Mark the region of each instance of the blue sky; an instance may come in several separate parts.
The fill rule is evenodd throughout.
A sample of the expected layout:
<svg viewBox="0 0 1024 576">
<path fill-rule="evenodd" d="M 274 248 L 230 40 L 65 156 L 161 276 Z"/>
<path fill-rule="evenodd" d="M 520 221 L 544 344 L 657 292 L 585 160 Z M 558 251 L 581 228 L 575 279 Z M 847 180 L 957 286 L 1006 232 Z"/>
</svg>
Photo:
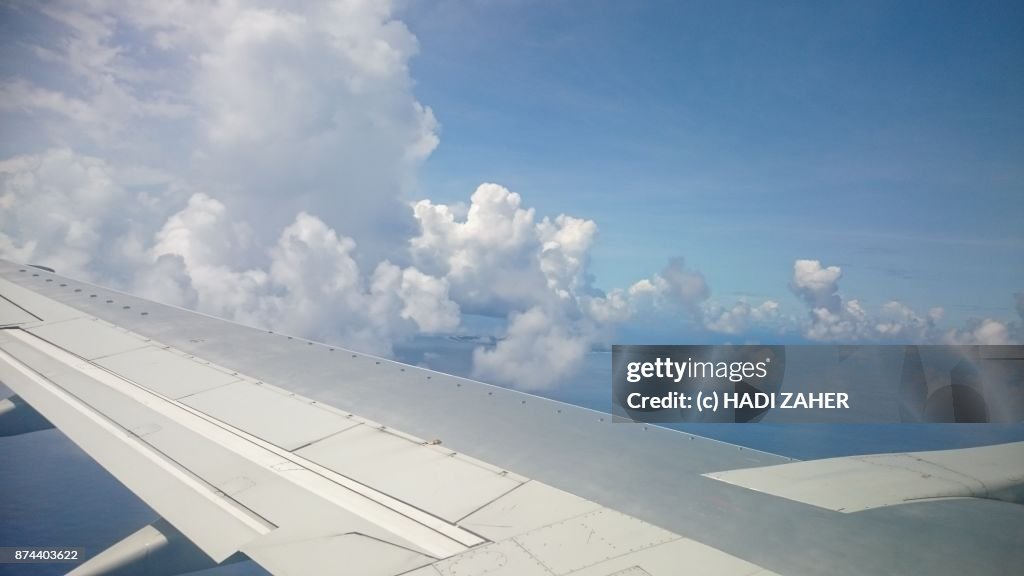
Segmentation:
<svg viewBox="0 0 1024 576">
<path fill-rule="evenodd" d="M 837 342 L 1008 343 L 1024 340 L 1024 37 L 1020 3 L 881 3 L 481 2 L 184 3 L 153 5 L 97 2 L 12 2 L 0 10 L 0 257 L 49 265 L 63 273 L 211 314 L 383 355 L 422 336 L 484 336 L 472 350 L 469 373 L 487 381 L 545 389 L 580 374 L 587 351 L 617 342 Z"/>
<path fill-rule="evenodd" d="M 1024 108 L 1024 15 L 1020 3 L 800 3 L 560 2 L 413 3 L 402 14 L 422 45 L 412 64 L 418 97 L 431 105 L 442 124 L 442 143 L 425 166 L 421 185 L 426 195 L 455 201 L 479 181 L 494 180 L 524 194 L 543 212 L 566 212 L 596 220 L 601 232 L 593 253 L 593 270 L 602 288 L 622 286 L 659 269 L 668 256 L 682 255 L 708 278 L 716 293 L 785 298 L 792 259 L 813 258 L 844 268 L 843 290 L 876 304 L 892 299 L 946 308 L 947 320 L 962 321 L 970 316 L 1013 315 L 1012 293 L 1024 287 Z"/>
</svg>

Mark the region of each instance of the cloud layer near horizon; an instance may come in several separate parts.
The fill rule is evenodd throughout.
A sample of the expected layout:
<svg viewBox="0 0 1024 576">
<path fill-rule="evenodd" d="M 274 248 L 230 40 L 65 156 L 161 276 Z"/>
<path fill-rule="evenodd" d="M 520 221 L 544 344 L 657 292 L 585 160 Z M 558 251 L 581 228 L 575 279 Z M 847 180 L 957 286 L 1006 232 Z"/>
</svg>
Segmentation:
<svg viewBox="0 0 1024 576">
<path fill-rule="evenodd" d="M 386 355 L 400 342 L 421 334 L 457 333 L 468 313 L 504 319 L 496 344 L 474 350 L 475 376 L 528 389 L 552 386 L 572 375 L 593 346 L 609 344 L 618 326 L 652 312 L 689 328 L 742 337 L 751 330 L 800 330 L 807 339 L 840 341 L 885 339 L 1001 343 L 1018 337 L 1019 325 L 986 318 L 959 330 L 939 331 L 940 308 L 921 315 L 901 302 L 889 302 L 873 314 L 839 292 L 840 268 L 811 260 L 796 260 L 790 289 L 807 308 L 805 317 L 789 321 L 778 300 L 719 302 L 704 276 L 678 259 L 627 288 L 601 292 L 587 270 L 598 229 L 596 222 L 567 215 L 538 215 L 518 194 L 498 184 L 480 184 L 465 206 L 410 200 L 418 169 L 439 143 L 439 125 L 431 110 L 415 98 L 409 64 L 418 43 L 387 2 L 335 2 L 305 6 L 94 1 L 15 6 L 27 22 L 40 17 L 43 24 L 5 42 L 7 58 L 33 63 L 0 80 L 0 113 L 5 124 L 4 149 L 15 151 L 0 161 L 0 257 L 49 265 L 66 274 L 114 285 L 151 298 L 242 321 Z"/>
</svg>

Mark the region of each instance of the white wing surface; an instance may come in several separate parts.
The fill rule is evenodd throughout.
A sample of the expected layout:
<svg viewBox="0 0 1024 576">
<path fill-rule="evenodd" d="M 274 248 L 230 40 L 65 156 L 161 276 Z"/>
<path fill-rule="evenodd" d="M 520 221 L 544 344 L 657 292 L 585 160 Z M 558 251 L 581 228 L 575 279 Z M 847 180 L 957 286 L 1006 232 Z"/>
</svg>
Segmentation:
<svg viewBox="0 0 1024 576">
<path fill-rule="evenodd" d="M 831 485 L 805 479 L 833 475 L 884 483 L 886 460 L 838 464 L 804 463 L 655 427 L 611 423 L 607 415 L 326 345 L 254 329 L 78 282 L 35 268 L 0 262 L 0 380 L 165 519 L 78 568 L 76 574 L 141 573 L 139 546 L 153 552 L 176 537 L 197 549 L 194 566 L 146 563 L 147 573 L 174 573 L 248 556 L 273 574 L 666 576 L 691 573 L 721 574 L 996 573 L 1008 562 L 1024 560 L 1021 548 L 1005 544 L 1024 534 L 1021 505 L 990 499 L 996 492 L 934 490 L 942 478 L 915 482 L 918 467 L 899 467 L 899 485 L 886 492 L 872 488 L 828 500 Z M 1005 466 L 986 459 L 1003 498 L 1021 484 L 1024 444 L 998 447 Z M 932 461 L 934 467 L 976 458 L 981 451 Z M 847 500 L 867 511 L 851 514 L 837 512 Z M 913 533 L 923 525 L 944 547 Z M 964 556 L 964 550 L 983 550 L 984 555 Z"/>
</svg>

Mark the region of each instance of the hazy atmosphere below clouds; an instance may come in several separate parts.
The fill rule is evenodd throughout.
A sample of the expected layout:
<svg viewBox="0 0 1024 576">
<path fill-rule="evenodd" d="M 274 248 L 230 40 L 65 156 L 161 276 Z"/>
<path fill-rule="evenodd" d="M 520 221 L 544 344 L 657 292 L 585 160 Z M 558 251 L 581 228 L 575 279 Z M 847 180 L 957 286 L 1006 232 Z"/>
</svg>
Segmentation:
<svg viewBox="0 0 1024 576">
<path fill-rule="evenodd" d="M 4 2 L 0 12 L 0 256 L 230 319 L 387 356 L 426 337 L 476 336 L 465 371 L 479 379 L 529 389 L 551 389 L 581 376 L 589 353 L 615 342 L 916 342 L 1005 343 L 1024 339 L 1024 220 L 1021 168 L 1024 164 L 1020 11 L 1016 4 L 824 7 L 813 4 L 773 8 L 772 19 L 714 4 L 685 8 L 674 3 L 397 2 Z M 436 354 L 422 353 L 418 362 L 437 367 Z"/>
</svg>

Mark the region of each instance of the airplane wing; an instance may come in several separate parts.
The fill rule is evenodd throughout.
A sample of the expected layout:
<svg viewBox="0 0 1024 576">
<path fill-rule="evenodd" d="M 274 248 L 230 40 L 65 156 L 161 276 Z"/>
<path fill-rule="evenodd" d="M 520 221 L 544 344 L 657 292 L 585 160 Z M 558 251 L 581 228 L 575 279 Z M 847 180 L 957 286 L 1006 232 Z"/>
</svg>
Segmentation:
<svg viewBox="0 0 1024 576">
<path fill-rule="evenodd" d="M 163 518 L 76 568 L 71 574 L 177 574 L 247 557 L 274 574 L 344 574 L 430 576 L 668 576 L 682 574 L 1000 574 L 1024 564 L 1024 443 L 964 450 L 801 462 L 655 426 L 611 423 L 610 415 L 152 302 L 31 267 L 0 261 L 0 380 L 18 395 L 0 407 L 0 429 L 38 430 L 40 422 L 51 422 Z"/>
</svg>

